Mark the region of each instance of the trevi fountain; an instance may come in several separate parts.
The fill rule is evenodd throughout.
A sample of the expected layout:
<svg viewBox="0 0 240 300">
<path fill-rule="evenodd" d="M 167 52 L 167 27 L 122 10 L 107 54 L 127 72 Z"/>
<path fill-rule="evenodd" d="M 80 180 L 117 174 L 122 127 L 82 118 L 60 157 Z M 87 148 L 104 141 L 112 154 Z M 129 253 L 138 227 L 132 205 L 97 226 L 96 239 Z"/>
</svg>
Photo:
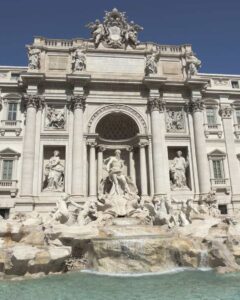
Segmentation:
<svg viewBox="0 0 240 300">
<path fill-rule="evenodd" d="M 35 37 L 34 45 L 28 46 L 29 66 L 22 70 L 16 70 L 20 73 L 14 92 L 7 90 L 12 87 L 6 83 L 9 70 L 0 67 L 1 76 L 2 122 L 0 145 L 0 166 L 3 170 L 0 182 L 1 203 L 0 210 L 0 299 L 150 299 L 230 299 L 235 300 L 240 299 L 240 225 L 239 156 L 233 153 L 234 139 L 239 139 L 238 120 L 235 115 L 239 105 L 232 91 L 231 78 L 198 74 L 201 63 L 188 45 L 176 46 L 167 46 L 138 42 L 138 34 L 143 28 L 133 22 L 128 22 L 124 13 L 115 9 L 106 13 L 103 22 L 97 20 L 87 25 L 93 36 L 88 40 L 50 40 Z M 12 120 L 5 120 L 4 109 L 8 104 L 12 111 L 21 109 Z M 235 128 L 233 133 L 231 119 L 235 120 Z M 227 102 L 221 96 L 229 94 Z M 226 142 L 226 150 L 222 146 L 221 140 Z M 221 98 L 219 102 L 209 97 Z M 211 115 L 213 108 L 218 114 Z M 55 85 L 51 92 L 52 81 Z"/>
</svg>

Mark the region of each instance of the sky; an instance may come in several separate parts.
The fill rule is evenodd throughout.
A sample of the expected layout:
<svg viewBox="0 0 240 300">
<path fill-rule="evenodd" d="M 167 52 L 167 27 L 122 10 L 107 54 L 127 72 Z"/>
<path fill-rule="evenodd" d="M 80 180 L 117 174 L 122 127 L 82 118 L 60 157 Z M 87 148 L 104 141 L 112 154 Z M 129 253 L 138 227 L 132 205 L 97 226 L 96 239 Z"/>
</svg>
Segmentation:
<svg viewBox="0 0 240 300">
<path fill-rule="evenodd" d="M 139 35 L 140 41 L 145 42 L 150 41 L 165 45 L 192 44 L 193 49 L 202 62 L 201 72 L 210 73 L 233 74 L 240 74 L 240 0 L 83 0 L 0 0 L 0 65 L 10 65 L 23 66 L 27 65 L 26 44 L 31 44 L 34 36 L 43 36 L 49 38 L 58 38 L 69 39 L 79 37 L 90 38 L 90 32 L 84 25 L 98 18 L 102 20 L 105 11 L 111 10 L 115 7 L 122 11 L 125 11 L 129 21 L 134 21 L 145 28 Z"/>
</svg>

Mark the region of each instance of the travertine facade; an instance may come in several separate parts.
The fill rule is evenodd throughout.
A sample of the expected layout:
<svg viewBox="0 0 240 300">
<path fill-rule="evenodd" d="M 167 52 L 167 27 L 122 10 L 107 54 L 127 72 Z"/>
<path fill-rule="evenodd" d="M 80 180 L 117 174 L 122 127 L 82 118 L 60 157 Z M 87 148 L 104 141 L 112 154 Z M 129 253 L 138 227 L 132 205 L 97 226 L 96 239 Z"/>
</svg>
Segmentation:
<svg viewBox="0 0 240 300">
<path fill-rule="evenodd" d="M 88 40 L 79 39 L 63 40 L 36 37 L 32 45 L 28 46 L 29 67 L 0 67 L 0 92 L 1 102 L 0 109 L 0 209 L 1 215 L 17 211 L 33 211 L 45 212 L 50 211 L 62 193 L 69 193 L 77 203 L 98 198 L 102 180 L 108 175 L 105 162 L 119 148 L 124 164 L 123 170 L 137 186 L 139 196 L 143 199 L 150 199 L 155 196 L 166 195 L 175 199 L 176 208 L 183 199 L 193 198 L 197 201 L 201 195 L 214 191 L 220 208 L 222 212 L 240 209 L 240 76 L 197 73 L 201 63 L 193 53 L 190 45 L 171 46 L 152 43 L 140 43 L 137 36 L 142 27 L 126 20 L 125 14 L 115 10 L 106 13 L 103 22 L 98 20 L 87 25 L 92 31 L 92 38 Z"/>
</svg>

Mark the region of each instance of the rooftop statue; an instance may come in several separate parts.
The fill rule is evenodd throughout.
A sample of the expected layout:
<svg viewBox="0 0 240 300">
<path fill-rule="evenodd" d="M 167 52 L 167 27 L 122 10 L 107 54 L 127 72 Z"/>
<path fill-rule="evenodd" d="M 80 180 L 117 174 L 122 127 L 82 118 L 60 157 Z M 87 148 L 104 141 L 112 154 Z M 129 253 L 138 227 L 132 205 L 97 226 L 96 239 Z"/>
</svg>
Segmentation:
<svg viewBox="0 0 240 300">
<path fill-rule="evenodd" d="M 129 46 L 135 49 L 139 43 L 138 38 L 138 32 L 144 29 L 132 21 L 128 23 L 125 16 L 125 12 L 119 12 L 115 7 L 111 12 L 106 11 L 103 23 L 101 23 L 98 19 L 94 22 L 92 22 L 86 25 L 91 30 L 92 38 L 97 49 L 98 45 L 102 42 L 105 47 L 116 48 L 126 48 Z"/>
</svg>

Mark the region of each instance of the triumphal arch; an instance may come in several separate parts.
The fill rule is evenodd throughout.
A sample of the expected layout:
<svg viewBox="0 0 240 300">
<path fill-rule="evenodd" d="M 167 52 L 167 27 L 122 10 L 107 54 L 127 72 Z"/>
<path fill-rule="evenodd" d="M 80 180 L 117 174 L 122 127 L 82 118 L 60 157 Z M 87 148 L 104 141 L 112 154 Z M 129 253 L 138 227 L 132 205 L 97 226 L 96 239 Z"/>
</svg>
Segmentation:
<svg viewBox="0 0 240 300">
<path fill-rule="evenodd" d="M 196 202 L 207 197 L 213 197 L 222 213 L 240 208 L 240 85 L 240 76 L 234 75 L 208 74 L 199 73 L 201 62 L 193 51 L 191 45 L 162 45 L 151 42 L 139 42 L 142 27 L 132 21 L 128 21 L 126 14 L 115 9 L 105 12 L 103 19 L 86 24 L 90 31 L 90 39 L 74 38 L 70 40 L 35 37 L 32 45 L 27 45 L 29 64 L 25 67 L 0 67 L 1 108 L 0 113 L 0 214 L 5 217 L 12 212 L 26 212 L 35 210 L 42 213 L 49 212 L 61 196 L 66 194 L 78 204 L 105 199 L 111 196 L 119 204 L 126 192 L 133 202 L 127 212 L 120 205 L 115 212 L 119 216 L 129 214 L 136 201 L 140 203 L 149 202 L 160 197 L 168 198 L 176 209 L 189 198 Z"/>
</svg>

